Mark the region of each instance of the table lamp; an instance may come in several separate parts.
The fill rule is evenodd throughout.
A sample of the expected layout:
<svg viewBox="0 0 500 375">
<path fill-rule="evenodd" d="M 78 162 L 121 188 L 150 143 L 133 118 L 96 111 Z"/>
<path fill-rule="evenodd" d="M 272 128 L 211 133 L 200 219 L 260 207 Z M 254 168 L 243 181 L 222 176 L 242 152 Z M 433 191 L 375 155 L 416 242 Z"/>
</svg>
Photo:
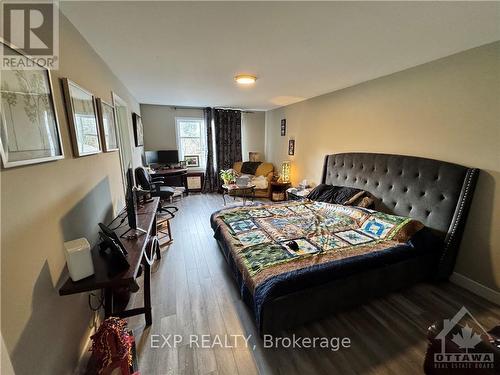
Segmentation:
<svg viewBox="0 0 500 375">
<path fill-rule="evenodd" d="M 281 177 L 280 175 L 281 182 L 287 183 L 290 182 L 290 176 L 291 166 L 291 162 L 289 161 L 283 161 L 281 167 Z"/>
</svg>

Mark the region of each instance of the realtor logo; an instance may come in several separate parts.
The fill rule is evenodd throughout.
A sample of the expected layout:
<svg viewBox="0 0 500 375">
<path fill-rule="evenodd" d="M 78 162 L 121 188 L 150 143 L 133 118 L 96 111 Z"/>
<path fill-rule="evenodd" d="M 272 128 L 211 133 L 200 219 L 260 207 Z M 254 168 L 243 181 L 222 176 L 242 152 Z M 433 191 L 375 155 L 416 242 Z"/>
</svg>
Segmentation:
<svg viewBox="0 0 500 375">
<path fill-rule="evenodd" d="M 492 352 L 483 352 L 476 348 L 481 341 L 481 335 L 489 335 L 482 326 L 466 308 L 462 307 L 452 319 L 445 319 L 443 322 L 443 329 L 436 335 L 435 339 L 441 341 L 441 348 L 440 352 L 434 354 L 434 367 L 439 368 L 470 369 L 478 369 L 493 368 L 494 364 L 494 356 Z M 475 330 L 467 324 L 462 327 L 456 325 L 466 316 L 471 317 Z M 454 351 L 447 350 L 447 342 L 449 349 L 451 343 L 455 344 L 458 350 Z"/>
<path fill-rule="evenodd" d="M 2 69 L 24 69 L 25 62 L 26 58 L 19 56 L 19 52 L 33 59 L 38 64 L 46 68 L 51 69 L 57 68 L 59 40 L 59 14 L 57 1 L 21 2 L 16 2 L 2 1 L 2 31 L 3 41 L 8 45 L 15 48 L 2 48 Z"/>
</svg>

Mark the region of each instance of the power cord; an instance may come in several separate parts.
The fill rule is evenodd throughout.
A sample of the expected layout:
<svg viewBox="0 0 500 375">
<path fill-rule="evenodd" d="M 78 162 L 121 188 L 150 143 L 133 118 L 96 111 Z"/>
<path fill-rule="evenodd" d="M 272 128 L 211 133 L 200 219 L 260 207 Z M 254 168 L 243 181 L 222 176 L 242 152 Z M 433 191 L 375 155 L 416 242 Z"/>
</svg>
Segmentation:
<svg viewBox="0 0 500 375">
<path fill-rule="evenodd" d="M 88 305 L 91 311 L 95 312 L 96 311 L 100 310 L 104 303 L 103 293 L 101 289 L 101 294 L 99 297 L 95 294 L 91 292 L 88 296 Z M 92 297 L 94 297 L 98 299 L 98 304 L 96 307 L 92 306 Z"/>
<path fill-rule="evenodd" d="M 124 223 L 127 218 L 127 216 L 123 216 L 125 217 L 122 217 L 118 225 L 113 228 L 111 228 L 109 229 L 113 231 L 121 227 Z"/>
<path fill-rule="evenodd" d="M 97 296 L 93 293 L 89 293 L 88 298 L 88 304 L 90 309 L 92 313 L 92 318 L 89 323 L 89 328 L 92 329 L 97 329 L 98 325 L 99 325 L 100 317 L 99 311 L 100 309 L 103 305 L 104 303 L 103 292 L 101 289 L 101 294 L 99 297 Z M 92 301 L 91 301 L 93 297 L 98 298 L 98 299 L 99 303 L 98 303 L 97 307 L 92 306 Z"/>
</svg>

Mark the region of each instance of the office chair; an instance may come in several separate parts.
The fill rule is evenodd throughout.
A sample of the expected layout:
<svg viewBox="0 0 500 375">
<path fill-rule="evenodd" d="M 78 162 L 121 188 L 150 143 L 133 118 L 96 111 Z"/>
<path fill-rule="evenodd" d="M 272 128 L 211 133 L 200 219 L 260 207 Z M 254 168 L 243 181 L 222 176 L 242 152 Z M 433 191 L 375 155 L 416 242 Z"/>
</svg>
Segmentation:
<svg viewBox="0 0 500 375">
<path fill-rule="evenodd" d="M 137 167 L 135 170 L 136 183 L 140 186 L 142 190 L 148 192 L 153 197 L 159 197 L 160 201 L 157 212 L 163 212 L 167 213 L 171 216 L 161 221 L 157 221 L 157 227 L 160 229 L 165 222 L 167 226 L 167 232 L 158 229 L 158 233 L 164 234 L 158 239 L 162 239 L 168 236 L 169 240 L 163 245 L 170 244 L 173 240 L 170 225 L 170 220 L 175 216 L 174 212 L 178 212 L 178 208 L 173 206 L 163 206 L 162 201 L 166 200 L 173 196 L 175 189 L 168 186 L 166 186 L 164 177 L 158 176 L 153 177 L 142 167 Z"/>
<path fill-rule="evenodd" d="M 165 181 L 164 177 L 158 176 L 153 177 L 146 171 L 144 167 L 137 167 L 135 170 L 135 174 L 136 182 L 141 188 L 141 189 L 150 193 L 152 197 L 159 197 L 161 202 L 168 199 L 175 193 L 175 189 L 171 187 L 165 185 Z M 160 201 L 158 208 L 158 212 L 164 212 L 169 214 L 173 217 L 176 215 L 173 213 L 178 211 L 178 208 L 174 206 L 169 206 L 163 207 Z"/>
</svg>

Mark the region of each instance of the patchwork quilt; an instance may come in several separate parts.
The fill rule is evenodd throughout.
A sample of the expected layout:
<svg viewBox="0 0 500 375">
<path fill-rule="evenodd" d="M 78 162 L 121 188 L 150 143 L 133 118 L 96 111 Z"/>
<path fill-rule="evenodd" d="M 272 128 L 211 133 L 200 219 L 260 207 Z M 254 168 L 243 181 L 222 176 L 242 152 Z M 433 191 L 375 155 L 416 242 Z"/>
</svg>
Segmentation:
<svg viewBox="0 0 500 375">
<path fill-rule="evenodd" d="M 367 209 L 319 202 L 288 202 L 281 204 L 241 207 L 220 211 L 214 217 L 221 233 L 228 245 L 245 282 L 251 291 L 259 284 L 278 273 L 286 272 L 342 258 L 357 256 L 386 249 L 398 243 L 405 242 L 417 231 L 423 227 L 421 223 L 409 218 L 391 215 Z M 299 246 L 294 246 L 291 240 Z"/>
<path fill-rule="evenodd" d="M 305 200 L 224 209 L 212 214 L 212 226 L 215 232 L 215 237 L 226 245 L 229 257 L 237 271 L 243 295 L 245 290 L 253 300 L 257 321 L 259 321 L 260 307 L 277 280 L 286 281 L 305 273 L 313 273 L 320 269 L 325 269 L 329 264 L 351 258 L 372 255 L 408 242 L 415 233 L 423 228 L 423 224 L 410 218 L 391 215 L 363 208 L 325 203 Z"/>
</svg>

